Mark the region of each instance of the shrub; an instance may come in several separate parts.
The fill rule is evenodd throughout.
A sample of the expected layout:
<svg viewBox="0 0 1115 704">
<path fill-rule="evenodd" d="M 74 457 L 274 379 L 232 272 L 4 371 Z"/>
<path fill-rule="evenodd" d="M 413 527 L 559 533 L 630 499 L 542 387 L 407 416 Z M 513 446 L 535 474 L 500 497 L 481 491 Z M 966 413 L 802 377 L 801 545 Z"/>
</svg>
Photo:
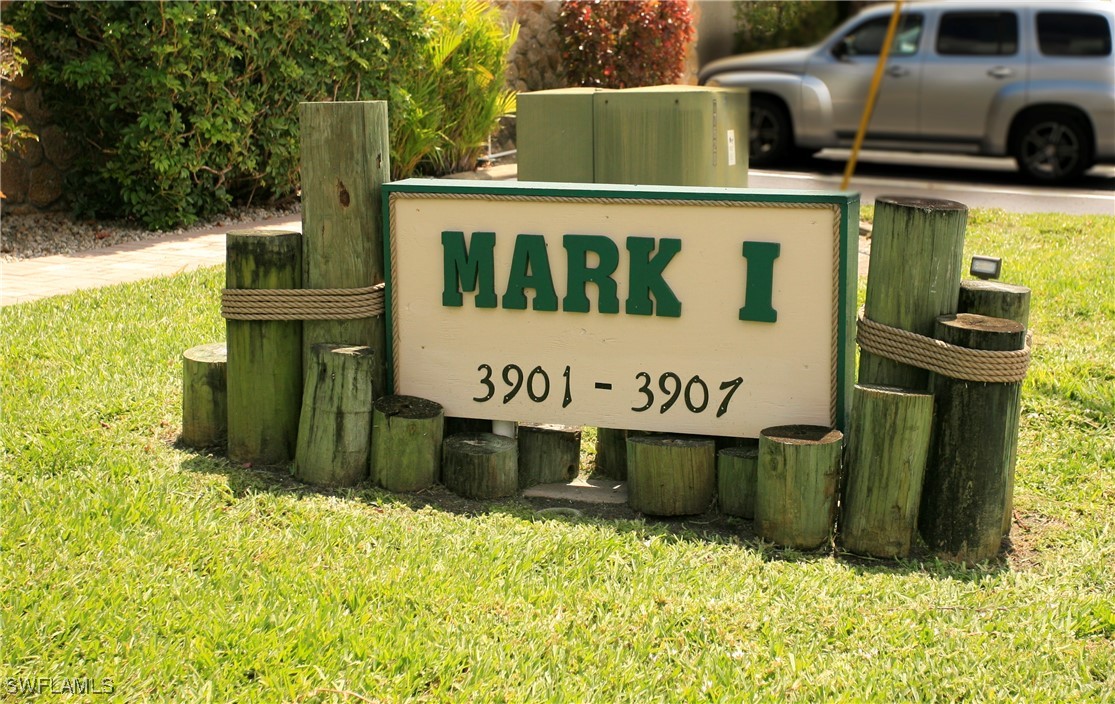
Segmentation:
<svg viewBox="0 0 1115 704">
<path fill-rule="evenodd" d="M 393 155 L 392 172 L 397 179 L 416 171 L 435 176 L 473 168 L 478 158 L 486 148 L 488 138 L 497 127 L 499 118 L 514 111 L 515 94 L 505 88 L 507 57 L 517 35 L 517 25 L 505 29 L 499 12 L 492 4 L 478 0 L 444 0 L 423 5 L 423 22 L 428 34 L 423 45 L 417 70 L 396 77 L 391 96 L 395 117 L 392 121 Z"/>
<path fill-rule="evenodd" d="M 738 1 L 735 8 L 737 27 L 735 34 L 735 51 L 740 53 L 781 48 L 808 46 L 820 40 L 850 13 L 850 3 L 808 0 L 799 0 L 794 2 Z"/>
<path fill-rule="evenodd" d="M 561 47 L 562 68 L 568 85 L 608 88 L 621 88 L 676 83 L 684 73 L 687 49 L 694 36 L 690 11 L 686 0 L 633 0 L 629 2 L 613 2 L 598 0 L 568 0 L 562 3 L 556 25 Z"/>
<path fill-rule="evenodd" d="M 0 161 L 4 160 L 8 154 L 18 148 L 23 140 L 38 140 L 36 136 L 24 125 L 20 123 L 22 115 L 11 107 L 8 84 L 22 76 L 26 61 L 17 42 L 21 39 L 21 35 L 8 25 L 0 25 Z"/>
<path fill-rule="evenodd" d="M 302 101 L 379 99 L 389 96 L 393 73 L 401 76 L 412 70 L 415 47 L 420 44 L 422 7 L 408 2 L 247 2 L 188 2 L 20 3 L 11 5 L 12 22 L 34 41 L 33 47 L 40 60 L 36 73 L 47 105 L 57 115 L 71 116 L 66 126 L 80 153 L 70 176 L 69 192 L 80 215 L 131 217 L 149 227 L 165 229 L 225 211 L 231 203 L 272 202 L 293 197 L 298 187 L 299 147 L 297 104 Z"/>
</svg>

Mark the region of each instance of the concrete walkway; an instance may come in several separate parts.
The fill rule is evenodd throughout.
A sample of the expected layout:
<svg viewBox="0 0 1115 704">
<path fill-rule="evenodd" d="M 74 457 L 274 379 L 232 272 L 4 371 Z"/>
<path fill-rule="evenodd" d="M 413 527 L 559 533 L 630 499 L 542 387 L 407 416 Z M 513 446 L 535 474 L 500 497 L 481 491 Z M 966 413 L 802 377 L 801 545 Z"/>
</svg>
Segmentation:
<svg viewBox="0 0 1115 704">
<path fill-rule="evenodd" d="M 221 265 L 225 262 L 225 235 L 226 231 L 258 228 L 301 231 L 301 215 L 295 214 L 263 221 L 237 223 L 226 226 L 119 245 L 67 255 L 57 255 L 0 263 L 0 306 L 22 303 L 71 292 L 190 271 L 201 267 Z M 448 177 L 472 180 L 515 180 L 517 172 L 516 164 L 509 164 Z M 866 240 L 860 240 L 860 275 L 866 274 Z"/>
</svg>

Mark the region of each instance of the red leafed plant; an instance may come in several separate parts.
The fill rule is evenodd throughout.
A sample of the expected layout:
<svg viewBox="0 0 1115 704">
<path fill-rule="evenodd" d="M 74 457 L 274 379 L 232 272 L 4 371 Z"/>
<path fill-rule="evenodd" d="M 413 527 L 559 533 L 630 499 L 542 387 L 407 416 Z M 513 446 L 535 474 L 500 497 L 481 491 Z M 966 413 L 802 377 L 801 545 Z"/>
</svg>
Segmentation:
<svg viewBox="0 0 1115 704">
<path fill-rule="evenodd" d="M 567 0 L 562 3 L 556 27 L 560 37 L 563 71 L 568 85 L 608 88 L 621 88 L 676 83 L 683 74 L 688 46 L 694 36 L 691 14 L 687 0 Z"/>
</svg>

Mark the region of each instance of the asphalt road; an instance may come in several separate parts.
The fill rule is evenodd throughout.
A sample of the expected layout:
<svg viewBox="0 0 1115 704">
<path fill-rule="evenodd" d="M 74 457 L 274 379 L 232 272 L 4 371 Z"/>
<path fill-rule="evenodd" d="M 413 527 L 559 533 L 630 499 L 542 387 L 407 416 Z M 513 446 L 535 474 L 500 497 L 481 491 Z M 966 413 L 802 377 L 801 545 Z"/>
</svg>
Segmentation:
<svg viewBox="0 0 1115 704">
<path fill-rule="evenodd" d="M 1100 166 L 1091 170 L 1082 181 L 1072 186 L 1037 186 L 1027 181 L 1016 171 L 1013 160 L 864 151 L 860 156 L 849 190 L 860 192 L 862 204 L 872 204 L 878 195 L 906 195 L 954 200 L 973 208 L 998 208 L 1015 212 L 1059 212 L 1069 214 L 1094 214 L 1115 216 L 1115 166 Z M 849 151 L 845 150 L 824 150 L 812 158 L 781 170 L 750 170 L 749 186 L 754 188 L 838 190 Z"/>
</svg>

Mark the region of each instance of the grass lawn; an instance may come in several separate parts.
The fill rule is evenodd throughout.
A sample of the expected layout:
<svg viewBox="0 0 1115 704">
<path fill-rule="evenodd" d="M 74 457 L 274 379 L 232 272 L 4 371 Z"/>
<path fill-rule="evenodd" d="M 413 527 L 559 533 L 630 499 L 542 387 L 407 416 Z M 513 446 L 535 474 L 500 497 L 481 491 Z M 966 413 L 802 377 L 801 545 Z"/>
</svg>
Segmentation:
<svg viewBox="0 0 1115 704">
<path fill-rule="evenodd" d="M 746 521 L 703 531 L 701 522 L 675 523 L 618 518 L 547 519 L 522 500 L 487 505 L 450 500 L 444 492 L 399 497 L 367 487 L 342 492 L 314 491 L 276 473 L 177 448 L 182 350 L 224 338 L 219 309 L 220 269 L 65 296 L 2 309 L 2 405 L 0 697 L 16 700 L 32 679 L 45 700 L 274 702 L 387 701 L 641 702 L 672 701 L 1115 701 L 1115 218 L 971 212 L 966 252 L 1003 256 L 1004 280 L 1033 288 L 1034 363 L 1024 388 L 1013 548 L 1002 560 L 968 570 L 923 558 L 898 563 L 781 550 L 754 538 Z M 49 694 L 83 686 L 112 691 L 108 696 Z"/>
</svg>

